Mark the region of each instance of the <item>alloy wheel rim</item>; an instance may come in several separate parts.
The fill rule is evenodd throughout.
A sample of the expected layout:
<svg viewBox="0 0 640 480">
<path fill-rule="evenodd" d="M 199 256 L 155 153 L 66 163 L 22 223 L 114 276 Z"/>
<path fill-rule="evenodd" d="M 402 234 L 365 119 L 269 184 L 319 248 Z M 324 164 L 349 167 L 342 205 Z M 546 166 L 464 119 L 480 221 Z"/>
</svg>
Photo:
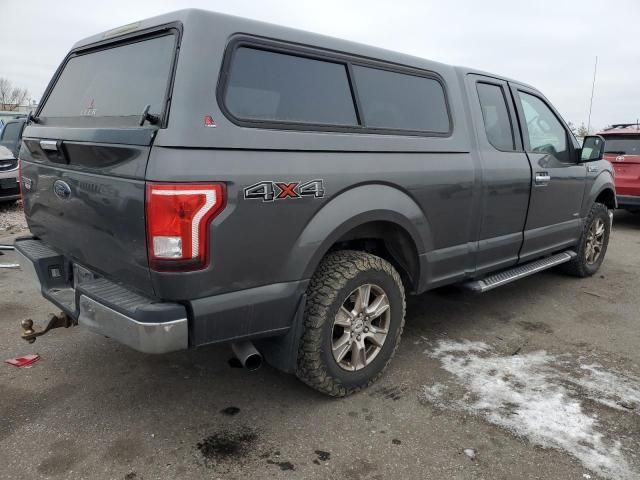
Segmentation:
<svg viewBox="0 0 640 480">
<path fill-rule="evenodd" d="M 601 256 L 604 244 L 605 228 L 605 223 L 601 218 L 597 218 L 591 225 L 588 232 L 585 253 L 585 258 L 588 264 L 595 264 Z"/>
<path fill-rule="evenodd" d="M 334 360 L 342 369 L 350 371 L 358 371 L 369 365 L 381 351 L 388 334 L 391 316 L 390 306 L 388 296 L 382 288 L 374 284 L 363 284 L 348 295 L 334 318 L 332 333 L 332 352 Z"/>
</svg>

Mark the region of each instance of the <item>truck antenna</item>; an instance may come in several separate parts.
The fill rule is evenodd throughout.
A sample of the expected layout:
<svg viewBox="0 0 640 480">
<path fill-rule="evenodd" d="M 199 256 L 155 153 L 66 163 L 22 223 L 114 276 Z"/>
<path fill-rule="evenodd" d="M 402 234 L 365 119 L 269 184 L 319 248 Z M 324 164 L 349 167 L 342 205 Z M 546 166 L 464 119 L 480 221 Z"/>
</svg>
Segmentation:
<svg viewBox="0 0 640 480">
<path fill-rule="evenodd" d="M 595 86 L 597 67 L 598 62 L 598 58 L 596 55 L 595 59 L 594 74 L 593 79 L 591 96 L 590 103 L 588 121 L 588 128 L 587 126 L 588 133 L 590 133 L 591 119 L 591 117 L 593 101 Z"/>
</svg>

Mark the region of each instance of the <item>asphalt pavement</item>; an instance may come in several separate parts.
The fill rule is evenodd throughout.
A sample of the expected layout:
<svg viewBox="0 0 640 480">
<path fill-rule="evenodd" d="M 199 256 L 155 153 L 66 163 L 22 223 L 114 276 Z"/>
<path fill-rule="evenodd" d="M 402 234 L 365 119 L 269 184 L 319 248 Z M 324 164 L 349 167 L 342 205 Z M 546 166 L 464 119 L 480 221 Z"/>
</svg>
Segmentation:
<svg viewBox="0 0 640 480">
<path fill-rule="evenodd" d="M 605 264 L 597 276 L 579 280 L 551 270 L 479 296 L 451 286 L 408 299 L 406 327 L 401 345 L 387 373 L 370 389 L 342 400 L 320 395 L 295 379 L 266 366 L 254 373 L 230 366 L 231 350 L 225 345 L 159 356 L 142 354 L 78 327 L 54 330 L 31 346 L 20 339 L 20 320 L 31 317 L 40 326 L 54 307 L 41 298 L 22 270 L 0 270 L 0 360 L 31 353 L 40 353 L 41 359 L 28 369 L 0 363 L 0 479 L 271 479 L 557 479 L 640 479 L 640 215 L 618 212 Z M 14 253 L 7 254 L 0 263 L 15 261 Z"/>
</svg>

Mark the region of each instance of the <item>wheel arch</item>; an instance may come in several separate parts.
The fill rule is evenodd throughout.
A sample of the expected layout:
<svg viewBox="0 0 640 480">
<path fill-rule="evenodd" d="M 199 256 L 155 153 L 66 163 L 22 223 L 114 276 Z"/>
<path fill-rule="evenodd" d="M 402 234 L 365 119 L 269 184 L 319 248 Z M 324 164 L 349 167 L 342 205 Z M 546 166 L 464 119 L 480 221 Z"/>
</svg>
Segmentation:
<svg viewBox="0 0 640 480">
<path fill-rule="evenodd" d="M 615 187 L 613 175 L 609 169 L 604 169 L 593 181 L 583 203 L 581 215 L 583 219 L 588 215 L 594 203 L 598 202 L 606 205 L 609 209 L 613 209 L 617 208 L 617 203 L 615 191 Z"/>
<path fill-rule="evenodd" d="M 389 261 L 400 274 L 404 284 L 408 286 L 410 291 L 417 291 L 420 278 L 420 265 L 418 253 L 415 243 L 408 232 L 398 224 L 390 221 L 371 221 L 357 226 L 347 232 L 335 241 L 325 254 L 338 250 L 356 250 L 370 253 Z"/>
<path fill-rule="evenodd" d="M 604 204 L 608 209 L 613 210 L 617 208 L 617 204 L 616 195 L 612 187 L 604 187 L 597 195 L 594 202 Z"/>
<path fill-rule="evenodd" d="M 420 278 L 420 268 L 419 255 L 432 249 L 432 235 L 427 218 L 414 199 L 404 192 L 392 186 L 377 184 L 367 184 L 345 191 L 332 199 L 317 212 L 298 237 L 286 268 L 291 278 L 310 278 L 325 255 L 330 251 L 348 248 L 369 251 L 390 261 L 409 282 L 413 290 Z"/>
</svg>

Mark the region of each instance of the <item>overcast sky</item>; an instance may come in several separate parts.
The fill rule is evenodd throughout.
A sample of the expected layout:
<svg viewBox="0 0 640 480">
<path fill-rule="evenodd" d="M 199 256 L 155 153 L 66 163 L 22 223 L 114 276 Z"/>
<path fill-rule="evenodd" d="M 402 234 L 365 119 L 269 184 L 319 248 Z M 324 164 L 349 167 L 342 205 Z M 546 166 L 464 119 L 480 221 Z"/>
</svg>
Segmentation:
<svg viewBox="0 0 640 480">
<path fill-rule="evenodd" d="M 369 44 L 452 64 L 469 66 L 511 77 L 536 86 L 552 101 L 566 119 L 577 125 L 587 121 L 595 55 L 599 60 L 591 124 L 598 128 L 617 122 L 631 122 L 640 117 L 640 0 L 618 0 L 611 2 L 596 0 L 326 0 L 319 1 L 285 0 L 104 0 L 100 2 L 88 0 L 0 0 L 0 75 L 27 89 L 35 99 L 39 99 L 56 68 L 74 42 L 87 36 L 144 18 L 182 8 L 197 7 L 261 20 Z"/>
</svg>

